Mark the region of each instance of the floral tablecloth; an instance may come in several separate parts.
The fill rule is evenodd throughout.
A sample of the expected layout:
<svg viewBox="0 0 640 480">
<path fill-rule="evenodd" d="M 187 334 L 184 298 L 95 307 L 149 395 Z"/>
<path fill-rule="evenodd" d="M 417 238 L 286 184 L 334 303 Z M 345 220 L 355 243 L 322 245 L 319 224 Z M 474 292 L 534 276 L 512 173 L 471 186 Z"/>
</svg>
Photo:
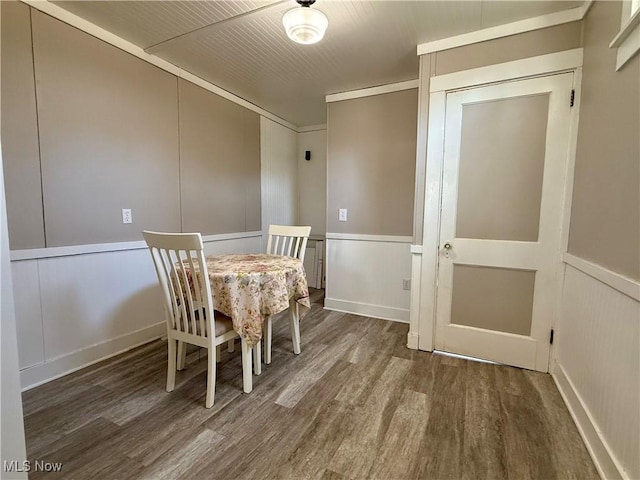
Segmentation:
<svg viewBox="0 0 640 480">
<path fill-rule="evenodd" d="M 289 257 L 263 254 L 231 254 L 233 255 L 206 256 L 208 273 L 210 278 L 215 309 L 232 318 L 234 328 L 252 347 L 261 339 L 263 323 L 266 317 L 281 312 L 289 307 L 289 301 L 292 297 L 300 306 L 300 317 L 304 316 L 310 309 L 309 293 L 304 269 L 301 260 Z"/>
</svg>

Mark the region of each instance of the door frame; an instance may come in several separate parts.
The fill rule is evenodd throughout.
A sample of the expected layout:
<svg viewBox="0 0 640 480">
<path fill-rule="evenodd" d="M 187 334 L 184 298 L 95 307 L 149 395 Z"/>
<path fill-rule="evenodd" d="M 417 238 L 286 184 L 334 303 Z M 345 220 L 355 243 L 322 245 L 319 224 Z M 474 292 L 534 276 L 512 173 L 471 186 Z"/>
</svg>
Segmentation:
<svg viewBox="0 0 640 480">
<path fill-rule="evenodd" d="M 419 280 L 418 288 L 412 290 L 412 325 L 409 332 L 417 332 L 417 347 L 421 350 L 432 351 L 434 347 L 438 265 L 440 238 L 440 219 L 442 195 L 442 178 L 444 158 L 444 136 L 447 92 L 552 74 L 574 72 L 575 103 L 571 111 L 569 131 L 569 143 L 563 199 L 560 250 L 557 254 L 558 267 L 562 266 L 562 254 L 567 251 L 579 114 L 579 105 L 583 58 L 583 48 L 570 50 L 428 78 L 421 78 L 420 88 L 429 90 L 428 115 L 428 132 L 418 132 L 418 142 L 426 142 L 426 178 L 423 229 L 423 243 L 412 249 L 412 253 L 421 257 L 419 262 L 412 262 L 417 271 L 412 272 L 412 277 Z M 559 310 L 560 298 L 558 287 L 554 305 L 552 326 L 556 324 Z M 557 268 L 556 283 L 561 286 L 563 269 Z"/>
</svg>

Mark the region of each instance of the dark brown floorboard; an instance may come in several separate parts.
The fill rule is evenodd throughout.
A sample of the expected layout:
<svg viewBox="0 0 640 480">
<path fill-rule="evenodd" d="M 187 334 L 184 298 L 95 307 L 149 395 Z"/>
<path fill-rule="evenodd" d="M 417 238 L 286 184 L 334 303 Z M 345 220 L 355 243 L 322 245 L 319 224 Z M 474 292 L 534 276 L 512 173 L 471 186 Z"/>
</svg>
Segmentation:
<svg viewBox="0 0 640 480">
<path fill-rule="evenodd" d="M 239 344 L 234 354 L 225 352 L 218 366 L 215 405 L 205 410 L 206 355 L 194 348 L 189 351 L 186 370 L 177 373 L 175 391 L 166 393 L 166 344 L 159 340 L 24 393 L 23 397 L 28 456 L 31 461 L 63 462 L 62 473 L 31 472 L 30 478 L 99 479 L 199 479 L 419 479 L 594 479 L 598 477 L 590 458 L 550 376 L 509 367 L 467 361 L 405 348 L 408 325 L 322 310 L 323 291 L 313 291 L 313 309 L 301 322 L 302 354 L 293 356 L 286 312 L 274 319 L 273 360 L 254 381 L 254 392 L 243 395 Z"/>
</svg>

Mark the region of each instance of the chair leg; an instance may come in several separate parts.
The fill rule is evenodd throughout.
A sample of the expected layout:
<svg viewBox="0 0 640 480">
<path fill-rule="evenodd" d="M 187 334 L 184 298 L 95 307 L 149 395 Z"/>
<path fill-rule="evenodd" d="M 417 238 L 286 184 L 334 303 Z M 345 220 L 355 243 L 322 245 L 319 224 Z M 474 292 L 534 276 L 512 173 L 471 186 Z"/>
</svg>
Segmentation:
<svg viewBox="0 0 640 480">
<path fill-rule="evenodd" d="M 218 345 L 214 348 L 216 348 L 216 363 L 220 363 L 221 359 L 222 350 L 221 345 Z"/>
<path fill-rule="evenodd" d="M 268 316 L 265 323 L 263 327 L 264 349 L 265 349 L 264 354 L 264 363 L 268 365 L 271 361 L 272 339 L 272 320 L 271 316 Z"/>
<path fill-rule="evenodd" d="M 169 337 L 168 340 L 168 357 L 167 378 L 167 382 L 166 391 L 169 392 L 173 391 L 175 387 L 176 365 L 176 345 L 177 341 Z"/>
<path fill-rule="evenodd" d="M 253 354 L 254 372 L 256 375 L 260 375 L 261 373 L 262 358 L 261 357 L 261 343 L 263 342 L 259 341 L 253 348 Z"/>
<path fill-rule="evenodd" d="M 182 371 L 185 367 L 186 363 L 186 357 L 187 345 L 185 342 L 181 341 L 177 341 L 178 345 L 177 352 L 178 350 L 177 369 Z"/>
<path fill-rule="evenodd" d="M 251 393 L 252 389 L 252 357 L 252 349 L 248 345 L 245 339 L 241 338 L 242 357 L 243 375 L 243 389 L 245 393 Z"/>
<path fill-rule="evenodd" d="M 294 354 L 298 355 L 301 351 L 300 344 L 299 315 L 298 304 L 294 301 L 292 301 L 289 308 L 290 318 L 291 335 L 293 344 L 293 348 Z"/>
<path fill-rule="evenodd" d="M 232 339 L 228 341 L 228 351 L 229 353 L 233 353 L 235 350 L 235 339 Z"/>
<path fill-rule="evenodd" d="M 215 390 L 216 374 L 216 359 L 217 355 L 212 345 L 208 349 L 207 361 L 208 365 L 207 381 L 206 408 L 211 408 L 214 403 Z"/>
</svg>

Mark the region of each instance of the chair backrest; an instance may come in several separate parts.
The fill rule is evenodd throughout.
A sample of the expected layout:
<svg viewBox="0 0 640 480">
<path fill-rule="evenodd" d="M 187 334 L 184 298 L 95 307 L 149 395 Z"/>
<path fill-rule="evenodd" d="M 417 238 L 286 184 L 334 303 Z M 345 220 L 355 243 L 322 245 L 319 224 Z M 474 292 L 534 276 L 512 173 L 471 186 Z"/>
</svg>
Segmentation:
<svg viewBox="0 0 640 480">
<path fill-rule="evenodd" d="M 298 258 L 303 262 L 304 259 L 307 241 L 311 231 L 311 226 L 294 226 L 270 225 L 268 232 L 267 254 L 287 256 Z"/>
<path fill-rule="evenodd" d="M 167 321 L 169 329 L 200 337 L 207 337 L 208 332 L 216 332 L 213 327 L 214 317 L 211 289 L 204 252 L 202 239 L 200 233 L 164 233 L 148 231 L 143 231 L 144 238 L 150 250 L 163 295 Z"/>
</svg>

